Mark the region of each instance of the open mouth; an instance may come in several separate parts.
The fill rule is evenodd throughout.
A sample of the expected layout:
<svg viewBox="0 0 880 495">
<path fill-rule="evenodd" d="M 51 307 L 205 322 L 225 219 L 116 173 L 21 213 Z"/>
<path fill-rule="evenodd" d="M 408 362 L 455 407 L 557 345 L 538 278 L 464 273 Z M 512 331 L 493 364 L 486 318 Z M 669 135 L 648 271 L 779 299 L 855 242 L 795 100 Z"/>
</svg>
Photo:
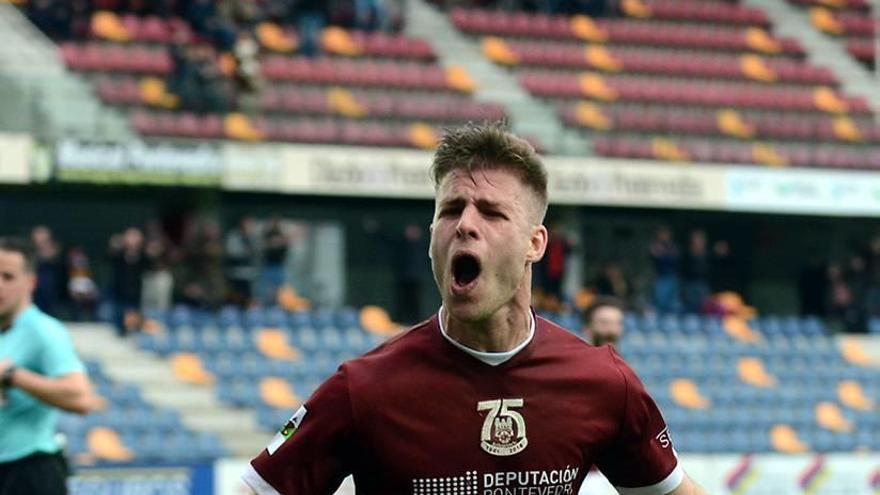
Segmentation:
<svg viewBox="0 0 880 495">
<path fill-rule="evenodd" d="M 462 254 L 454 257 L 452 264 L 453 286 L 458 289 L 462 289 L 469 288 L 476 281 L 480 274 L 481 270 L 481 266 L 479 260 L 474 256 L 470 254 Z"/>
</svg>

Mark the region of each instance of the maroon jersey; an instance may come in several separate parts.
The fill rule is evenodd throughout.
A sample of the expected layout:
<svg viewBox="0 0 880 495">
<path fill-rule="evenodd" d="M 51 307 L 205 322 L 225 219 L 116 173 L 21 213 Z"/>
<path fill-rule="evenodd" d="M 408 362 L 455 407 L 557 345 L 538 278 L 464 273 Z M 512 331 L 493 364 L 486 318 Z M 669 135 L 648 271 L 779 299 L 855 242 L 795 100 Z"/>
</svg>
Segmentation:
<svg viewBox="0 0 880 495">
<path fill-rule="evenodd" d="M 346 475 L 353 474 L 358 494 L 539 495 L 576 494 L 584 477 L 594 463 L 621 492 L 643 495 L 664 494 L 677 487 L 683 477 L 663 417 L 638 378 L 610 346 L 594 347 L 545 319 L 538 318 L 532 341 L 508 360 L 494 367 L 459 349 L 443 336 L 436 316 L 361 357 L 343 364 L 293 416 L 276 439 L 251 464 L 243 479 L 259 494 L 307 495 L 332 494 Z"/>
</svg>

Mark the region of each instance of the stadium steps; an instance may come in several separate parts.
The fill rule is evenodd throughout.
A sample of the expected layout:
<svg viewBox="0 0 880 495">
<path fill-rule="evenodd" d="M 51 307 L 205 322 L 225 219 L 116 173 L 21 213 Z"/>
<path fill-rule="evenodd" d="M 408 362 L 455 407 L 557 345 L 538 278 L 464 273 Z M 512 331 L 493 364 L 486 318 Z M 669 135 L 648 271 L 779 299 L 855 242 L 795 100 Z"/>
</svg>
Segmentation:
<svg viewBox="0 0 880 495">
<path fill-rule="evenodd" d="M 565 128 L 557 117 L 552 106 L 542 104 L 519 85 L 516 76 L 495 65 L 482 55 L 479 44 L 472 42 L 452 25 L 447 15 L 422 0 L 410 0 L 406 35 L 430 39 L 440 62 L 444 64 L 454 63 L 464 68 L 478 85 L 474 97 L 478 101 L 504 104 L 514 131 L 528 138 L 534 138 L 550 152 L 582 155 L 589 147 L 588 141 L 579 133 Z"/>
<path fill-rule="evenodd" d="M 134 339 L 122 340 L 117 338 L 109 325 L 95 324 L 69 324 L 70 330 L 77 348 L 84 358 L 98 361 L 108 376 L 116 381 L 135 384 L 141 388 L 144 397 L 153 404 L 174 409 L 180 412 L 183 423 L 191 429 L 216 434 L 232 454 L 242 456 L 253 456 L 268 443 L 271 435 L 258 429 L 254 412 L 230 408 L 219 403 L 212 389 L 186 384 L 175 378 L 167 361 L 136 348 Z"/>
<path fill-rule="evenodd" d="M 0 101 L 0 115 L 7 115 L 9 119 L 0 118 L 0 125 L 7 129 L 34 133 L 39 137 L 51 139 L 73 136 L 106 139 L 135 139 L 126 120 L 121 114 L 102 105 L 87 82 L 65 70 L 56 46 L 34 26 L 10 3 L 0 1 L 0 80 L 5 88 Z"/>
<path fill-rule="evenodd" d="M 772 21 L 776 34 L 799 39 L 806 52 L 808 60 L 814 65 L 830 68 L 837 76 L 845 92 L 851 95 L 865 98 L 874 113 L 880 115 L 880 94 L 877 90 L 877 84 L 870 71 L 847 52 L 845 46 L 824 35 L 814 28 L 809 19 L 808 13 L 784 1 L 770 2 L 763 0 L 743 0 L 743 5 L 762 9 Z"/>
</svg>

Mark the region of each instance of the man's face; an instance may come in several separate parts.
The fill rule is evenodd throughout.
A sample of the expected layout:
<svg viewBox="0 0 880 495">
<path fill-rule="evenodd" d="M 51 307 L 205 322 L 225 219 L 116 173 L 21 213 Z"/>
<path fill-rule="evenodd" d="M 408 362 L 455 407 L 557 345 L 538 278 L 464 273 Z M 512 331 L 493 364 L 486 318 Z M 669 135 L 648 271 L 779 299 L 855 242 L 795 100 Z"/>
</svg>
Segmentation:
<svg viewBox="0 0 880 495">
<path fill-rule="evenodd" d="M 30 300 L 30 296 L 36 285 L 36 275 L 26 268 L 24 256 L 19 252 L 0 250 L 0 320 L 7 320 Z"/>
<path fill-rule="evenodd" d="M 431 230 L 430 254 L 433 274 L 446 310 L 457 319 L 468 321 L 484 321 L 513 300 L 518 291 L 528 291 L 527 268 L 541 257 L 546 246 L 547 234 L 546 228 L 540 224 L 536 195 L 513 174 L 502 169 L 479 169 L 470 176 L 466 171 L 456 170 L 449 173 L 440 184 L 435 201 L 435 212 Z"/>
<path fill-rule="evenodd" d="M 603 306 L 596 309 L 593 314 L 590 322 L 588 322 L 588 327 L 592 340 L 593 345 L 598 346 L 606 344 L 617 345 L 623 333 L 623 314 L 621 310 L 612 306 Z"/>
</svg>

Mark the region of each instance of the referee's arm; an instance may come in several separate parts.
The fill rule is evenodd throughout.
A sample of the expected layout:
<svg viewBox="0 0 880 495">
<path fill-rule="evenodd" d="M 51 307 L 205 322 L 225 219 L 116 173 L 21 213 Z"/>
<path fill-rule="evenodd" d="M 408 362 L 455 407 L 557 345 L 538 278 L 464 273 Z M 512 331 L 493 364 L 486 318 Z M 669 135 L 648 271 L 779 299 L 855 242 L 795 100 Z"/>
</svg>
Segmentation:
<svg viewBox="0 0 880 495">
<path fill-rule="evenodd" d="M 23 368 L 15 368 L 11 375 L 10 386 L 21 390 L 49 405 L 77 414 L 87 414 L 101 407 L 103 400 L 93 392 L 91 384 L 86 374 L 82 372 L 73 372 L 54 378 L 47 377 Z M 10 361 L 1 361 L 0 366 L 0 375 L 4 374 L 11 365 Z"/>
<path fill-rule="evenodd" d="M 707 492 L 698 486 L 686 473 L 678 487 L 667 495 L 707 495 Z"/>
</svg>

